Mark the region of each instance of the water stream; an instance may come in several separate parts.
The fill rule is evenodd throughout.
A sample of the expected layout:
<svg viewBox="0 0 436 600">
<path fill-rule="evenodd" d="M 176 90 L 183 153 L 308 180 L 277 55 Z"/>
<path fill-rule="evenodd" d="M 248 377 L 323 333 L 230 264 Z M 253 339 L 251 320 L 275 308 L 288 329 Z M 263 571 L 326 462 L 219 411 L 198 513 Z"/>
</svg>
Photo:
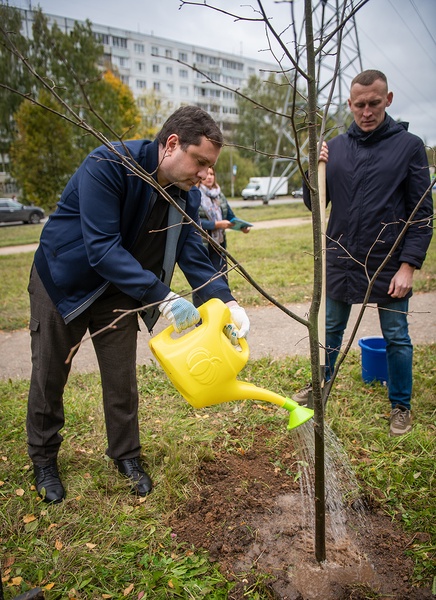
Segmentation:
<svg viewBox="0 0 436 600">
<path fill-rule="evenodd" d="M 325 441 L 325 488 L 327 524 L 333 540 L 338 541 L 346 537 L 347 533 L 347 513 L 351 508 L 361 521 L 361 526 L 365 527 L 365 506 L 360 494 L 358 483 L 347 456 L 339 440 L 329 426 L 325 425 L 324 431 Z M 298 462 L 300 469 L 299 483 L 303 510 L 305 514 L 306 525 L 314 530 L 315 517 L 314 510 L 314 489 L 315 457 L 313 424 L 312 420 L 293 430 L 296 439 L 296 447 L 299 453 Z"/>
</svg>

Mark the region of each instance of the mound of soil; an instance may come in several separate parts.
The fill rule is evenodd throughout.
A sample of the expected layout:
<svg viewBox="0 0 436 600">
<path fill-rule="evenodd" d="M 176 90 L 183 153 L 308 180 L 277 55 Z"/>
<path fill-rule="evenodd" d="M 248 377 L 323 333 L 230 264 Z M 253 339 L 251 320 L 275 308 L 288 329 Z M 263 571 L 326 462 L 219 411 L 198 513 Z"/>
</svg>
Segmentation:
<svg viewBox="0 0 436 600">
<path fill-rule="evenodd" d="M 296 447 L 295 436 L 284 436 L 280 449 L 281 462 L 277 462 L 277 450 L 267 443 L 271 433 L 265 428 L 258 428 L 255 446 L 249 452 L 227 453 L 217 448 L 213 461 L 203 463 L 199 468 L 197 494 L 176 514 L 171 517 L 170 525 L 179 542 L 207 550 L 212 561 L 216 561 L 221 571 L 235 586 L 229 596 L 229 600 L 248 600 L 251 590 L 263 591 L 263 598 L 290 600 L 360 600 L 377 597 L 392 600 L 424 600 L 433 598 L 430 589 L 417 588 L 409 584 L 414 565 L 405 552 L 420 534 L 407 534 L 371 501 L 359 499 L 346 506 L 341 500 L 327 501 L 326 526 L 326 561 L 319 563 L 315 557 L 314 500 L 310 485 L 302 485 L 303 478 L 296 477 L 285 464 L 295 464 Z M 235 439 L 240 438 L 240 431 L 229 432 Z"/>
</svg>

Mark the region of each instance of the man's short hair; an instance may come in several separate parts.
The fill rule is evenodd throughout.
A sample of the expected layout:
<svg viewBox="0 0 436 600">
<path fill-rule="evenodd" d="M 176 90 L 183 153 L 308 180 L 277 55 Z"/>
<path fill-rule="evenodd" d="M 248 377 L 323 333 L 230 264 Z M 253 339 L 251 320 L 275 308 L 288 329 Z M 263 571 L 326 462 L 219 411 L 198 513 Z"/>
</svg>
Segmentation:
<svg viewBox="0 0 436 600">
<path fill-rule="evenodd" d="M 378 70 L 366 70 L 355 76 L 351 83 L 350 89 L 355 84 L 359 84 L 364 86 L 368 86 L 373 84 L 376 80 L 380 79 L 386 84 L 386 88 L 388 88 L 388 84 L 386 75 L 382 72 Z"/>
<path fill-rule="evenodd" d="M 165 146 L 169 136 L 173 134 L 178 134 L 182 149 L 185 150 L 190 145 L 200 145 L 202 137 L 205 137 L 220 149 L 223 145 L 223 135 L 218 125 L 206 111 L 196 106 L 189 105 L 180 107 L 168 118 L 157 135 L 157 139 L 161 145 Z"/>
</svg>

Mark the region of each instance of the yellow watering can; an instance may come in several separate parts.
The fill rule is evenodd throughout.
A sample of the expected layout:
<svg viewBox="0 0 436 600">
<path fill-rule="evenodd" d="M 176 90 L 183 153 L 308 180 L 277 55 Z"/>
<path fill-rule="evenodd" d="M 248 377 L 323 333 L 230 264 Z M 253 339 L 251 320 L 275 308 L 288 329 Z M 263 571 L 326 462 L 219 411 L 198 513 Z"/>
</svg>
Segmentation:
<svg viewBox="0 0 436 600">
<path fill-rule="evenodd" d="M 313 410 L 301 406 L 295 401 L 236 378 L 249 359 L 249 350 L 247 341 L 243 337 L 239 340 L 240 348 L 233 346 L 223 331 L 225 325 L 232 322 L 229 308 L 220 299 L 212 299 L 200 306 L 201 324 L 179 337 L 171 337 L 174 329 L 171 325 L 149 341 L 150 348 L 173 384 L 185 399 L 195 408 L 202 408 L 230 401 L 250 399 L 271 402 L 286 409 L 291 413 L 287 429 L 292 429 L 313 418 Z"/>
</svg>

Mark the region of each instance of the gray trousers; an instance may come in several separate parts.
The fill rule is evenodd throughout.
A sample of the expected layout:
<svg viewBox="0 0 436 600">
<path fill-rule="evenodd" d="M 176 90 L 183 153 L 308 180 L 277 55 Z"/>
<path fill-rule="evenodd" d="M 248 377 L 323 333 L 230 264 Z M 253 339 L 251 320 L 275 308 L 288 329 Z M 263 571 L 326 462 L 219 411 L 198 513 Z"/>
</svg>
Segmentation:
<svg viewBox="0 0 436 600">
<path fill-rule="evenodd" d="M 30 323 L 31 337 L 32 369 L 28 400 L 27 431 L 29 456 L 37 465 L 43 465 L 56 458 L 63 438 L 60 432 L 65 424 L 63 394 L 71 366 L 65 362 L 72 347 L 79 343 L 87 331 L 93 333 L 109 325 L 117 315 L 113 313 L 114 308 L 129 309 L 138 308 L 138 302 L 118 290 L 112 286 L 85 311 L 69 323 L 65 323 L 47 294 L 35 268 L 33 266 L 29 284 L 31 319 Z M 138 416 L 138 394 L 136 374 L 136 353 L 138 326 L 138 318 L 135 314 L 126 317 L 117 323 L 117 327 L 99 334 L 92 339 L 98 361 L 101 379 L 104 411 L 108 443 L 107 454 L 112 459 L 124 459 L 139 456 L 140 450 Z"/>
</svg>

